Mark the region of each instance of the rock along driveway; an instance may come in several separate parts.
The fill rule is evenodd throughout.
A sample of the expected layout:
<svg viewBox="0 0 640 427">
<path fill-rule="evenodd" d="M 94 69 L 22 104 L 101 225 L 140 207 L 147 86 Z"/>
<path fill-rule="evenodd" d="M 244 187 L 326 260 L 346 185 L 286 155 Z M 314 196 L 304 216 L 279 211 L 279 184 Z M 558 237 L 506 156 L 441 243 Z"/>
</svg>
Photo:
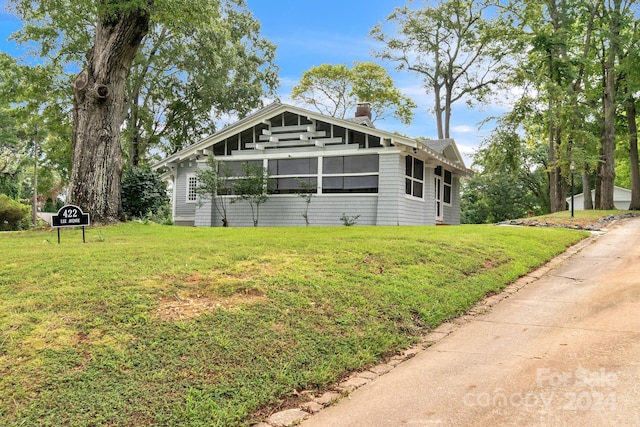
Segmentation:
<svg viewBox="0 0 640 427">
<path fill-rule="evenodd" d="M 378 426 L 640 426 L 640 218 L 615 223 L 611 229 L 556 268 L 493 307 L 489 313 L 481 315 L 411 359 L 302 423 L 302 427 Z"/>
</svg>

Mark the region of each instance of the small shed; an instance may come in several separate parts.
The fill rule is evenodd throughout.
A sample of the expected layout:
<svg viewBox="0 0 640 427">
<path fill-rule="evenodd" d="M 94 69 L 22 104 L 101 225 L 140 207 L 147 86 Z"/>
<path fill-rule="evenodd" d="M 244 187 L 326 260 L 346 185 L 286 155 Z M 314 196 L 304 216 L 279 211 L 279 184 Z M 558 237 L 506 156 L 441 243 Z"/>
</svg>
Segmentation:
<svg viewBox="0 0 640 427">
<path fill-rule="evenodd" d="M 623 210 L 628 210 L 631 200 L 631 190 L 616 186 L 614 188 L 614 204 L 616 209 Z M 585 194 L 582 193 L 574 195 L 574 203 L 575 205 L 574 210 L 584 210 L 584 195 Z M 595 195 L 595 190 L 591 190 L 591 198 L 593 202 Z M 566 199 L 569 206 L 569 209 L 571 209 L 571 197 Z"/>
</svg>

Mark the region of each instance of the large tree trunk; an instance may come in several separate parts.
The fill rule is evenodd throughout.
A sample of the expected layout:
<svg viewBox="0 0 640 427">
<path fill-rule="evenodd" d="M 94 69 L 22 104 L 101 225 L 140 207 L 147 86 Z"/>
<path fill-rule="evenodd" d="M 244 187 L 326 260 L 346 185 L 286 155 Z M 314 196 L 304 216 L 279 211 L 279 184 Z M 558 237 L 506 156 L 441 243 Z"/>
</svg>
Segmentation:
<svg viewBox="0 0 640 427">
<path fill-rule="evenodd" d="M 640 210 L 640 169 L 638 149 L 637 124 L 636 119 L 636 109 L 635 100 L 632 94 L 629 94 L 627 98 L 626 107 L 628 125 L 630 152 L 631 193 L 632 192 L 629 210 Z"/>
<path fill-rule="evenodd" d="M 591 185 L 590 178 L 589 165 L 585 163 L 584 171 L 582 174 L 582 185 L 584 198 L 583 205 L 583 210 L 593 210 L 593 202 L 591 194 Z"/>
<path fill-rule="evenodd" d="M 95 29 L 94 46 L 87 54 L 88 66 L 79 74 L 74 83 L 73 132 L 72 172 L 69 197 L 70 201 L 90 213 L 93 221 L 103 223 L 114 222 L 123 219 L 121 200 L 122 149 L 120 128 L 122 124 L 125 105 L 125 84 L 133 60 L 149 27 L 149 9 L 136 9 L 138 10 L 110 11 L 109 16 L 100 16 Z"/>
<path fill-rule="evenodd" d="M 613 0 L 613 9 L 609 11 L 611 16 L 609 26 L 610 33 L 609 48 L 605 65 L 605 82 L 603 98 L 604 114 L 603 164 L 602 166 L 601 199 L 601 209 L 615 209 L 614 200 L 615 161 L 614 157 L 615 147 L 615 122 L 616 100 L 615 69 L 615 61 L 618 54 L 620 25 L 619 20 L 619 16 L 621 4 L 621 0 Z"/>
</svg>

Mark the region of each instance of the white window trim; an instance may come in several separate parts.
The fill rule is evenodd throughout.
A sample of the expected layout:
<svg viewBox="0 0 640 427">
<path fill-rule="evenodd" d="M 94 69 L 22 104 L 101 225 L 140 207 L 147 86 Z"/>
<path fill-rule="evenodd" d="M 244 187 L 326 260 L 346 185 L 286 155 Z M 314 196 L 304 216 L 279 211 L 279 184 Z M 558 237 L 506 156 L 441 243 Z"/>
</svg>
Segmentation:
<svg viewBox="0 0 640 427">
<path fill-rule="evenodd" d="M 413 168 L 415 163 L 414 161 L 415 159 L 419 160 L 423 162 L 423 179 L 421 180 L 416 178 L 412 176 L 407 175 L 406 166 L 405 167 L 405 179 L 410 179 L 412 182 L 412 194 L 407 194 L 405 188 L 405 198 L 411 200 L 421 201 L 425 201 L 426 188 L 426 179 L 425 181 L 426 173 L 426 165 L 424 160 L 418 158 L 413 156 L 408 156 L 412 158 L 412 171 L 414 174 Z M 422 196 L 418 197 L 413 195 L 413 183 L 422 183 Z"/>
<path fill-rule="evenodd" d="M 195 174 L 193 173 L 188 173 L 190 174 L 186 174 L 186 188 L 185 203 L 190 204 L 197 203 L 197 193 L 193 192 L 195 196 L 193 200 L 190 200 L 190 181 L 192 178 L 196 180 L 196 187 L 197 185 L 197 178 Z"/>
<path fill-rule="evenodd" d="M 447 169 L 446 171 L 443 167 L 442 186 L 442 203 L 444 206 L 451 207 L 453 203 L 454 194 L 453 193 L 453 175 L 452 171 L 447 171 L 452 174 L 451 175 L 451 184 L 447 184 L 445 181 L 445 176 Z M 445 187 L 450 187 L 450 202 L 445 202 L 444 197 L 444 191 Z"/>
</svg>

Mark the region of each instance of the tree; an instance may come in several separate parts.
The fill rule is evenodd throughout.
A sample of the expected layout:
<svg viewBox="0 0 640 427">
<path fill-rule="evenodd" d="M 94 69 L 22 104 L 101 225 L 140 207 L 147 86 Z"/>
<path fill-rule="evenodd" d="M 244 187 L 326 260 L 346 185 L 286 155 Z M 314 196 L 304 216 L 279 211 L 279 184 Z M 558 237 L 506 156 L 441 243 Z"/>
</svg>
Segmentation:
<svg viewBox="0 0 640 427">
<path fill-rule="evenodd" d="M 527 212 L 546 213 L 550 211 L 548 191 L 548 177 L 546 173 L 546 153 L 542 145 L 528 143 L 514 130 L 513 115 L 507 115 L 500 120 L 496 129 L 484 142 L 474 159 L 474 165 L 478 169 L 472 178 L 466 181 L 462 194 L 462 211 L 463 221 L 467 223 L 491 223 L 524 216 Z"/>
<path fill-rule="evenodd" d="M 638 110 L 637 106 L 638 100 L 636 95 L 640 89 L 640 72 L 637 65 L 640 60 L 640 51 L 639 47 L 640 41 L 640 20 L 636 19 L 629 27 L 626 35 L 627 43 L 623 46 L 620 58 L 621 77 L 619 80 L 622 82 L 621 89 L 624 94 L 624 105 L 627 124 L 629 165 L 628 163 L 629 175 L 629 182 L 632 194 L 629 210 L 640 210 L 640 161 L 638 152 L 637 121 Z M 618 179 L 618 167 L 616 167 L 616 182 Z"/>
<path fill-rule="evenodd" d="M 0 193 L 10 194 L 14 198 L 18 198 L 17 189 L 9 182 L 14 180 L 22 165 L 26 156 L 26 143 L 18 137 L 18 128 L 15 115 L 15 108 L 11 105 L 13 100 L 14 94 L 18 90 L 20 78 L 19 79 L 20 71 L 18 65 L 10 56 L 4 53 L 0 53 L 0 74 L 3 78 L 0 81 Z"/>
<path fill-rule="evenodd" d="M 251 209 L 254 227 L 257 227 L 259 222 L 259 212 L 260 206 L 268 200 L 271 189 L 271 180 L 268 170 L 262 166 L 249 163 L 243 163 L 241 169 L 241 175 L 235 178 L 232 186 L 233 194 L 236 196 L 230 201 L 233 203 L 240 201 L 247 201 Z"/>
<path fill-rule="evenodd" d="M 86 208 L 97 222 L 107 222 L 123 218 L 119 195 L 123 158 L 120 147 L 131 144 L 129 159 L 131 164 L 142 162 L 151 147 L 167 147 L 165 151 L 174 152 L 204 134 L 211 133 L 211 120 L 225 113 L 242 115 L 261 104 L 260 95 L 276 86 L 276 72 L 271 63 L 274 47 L 258 36 L 259 25 L 247 10 L 243 0 L 131 0 L 124 2 L 108 2 L 44 0 L 38 3 L 21 0 L 12 0 L 15 11 L 27 25 L 14 37 L 21 41 L 35 40 L 41 45 L 41 55 L 54 62 L 83 69 L 73 80 L 74 99 L 73 162 L 70 199 Z M 86 59 L 79 58 L 86 51 Z M 125 132 L 122 140 L 123 122 Z"/>
<path fill-rule="evenodd" d="M 69 197 L 70 202 L 86 209 L 91 215 L 95 222 L 112 222 L 124 219 L 121 201 L 121 190 L 122 158 L 120 129 L 125 110 L 125 85 L 132 63 L 149 28 L 151 0 L 122 3 L 101 3 L 98 11 L 92 47 L 87 53 L 87 61 L 84 68 L 77 76 L 74 82 L 73 128 L 72 141 L 72 170 Z"/>
<path fill-rule="evenodd" d="M 51 147 L 56 145 L 59 131 L 68 128 L 69 121 L 65 119 L 57 102 L 61 93 L 55 87 L 59 69 L 52 64 L 31 66 L 18 64 L 16 60 L 3 53 L 0 57 L 0 73 L 3 77 L 0 87 L 0 123 L 2 143 L 0 147 L 0 172 L 6 175 L 4 181 L 8 182 L 8 178 L 20 180 L 29 177 L 32 183 L 29 193 L 21 194 L 22 198 L 30 196 L 32 203 L 32 223 L 36 225 L 39 206 L 45 195 L 57 196 L 61 185 L 59 176 L 56 172 L 58 166 L 44 155 Z M 19 196 L 14 191 L 14 197 Z"/>
<path fill-rule="evenodd" d="M 612 171 L 615 130 L 612 126 L 617 120 L 617 111 L 620 100 L 617 86 L 623 81 L 619 77 L 617 60 L 621 39 L 615 34 L 626 26 L 616 24 L 612 19 L 617 13 L 610 13 L 609 8 L 616 9 L 615 2 L 591 1 L 570 2 L 554 0 L 513 2 L 508 10 L 523 29 L 520 38 L 530 46 L 522 57 L 514 81 L 526 93 L 517 108 L 527 105 L 535 116 L 538 123 L 531 123 L 523 129 L 529 139 L 546 144 L 551 212 L 567 209 L 565 200 L 568 190 L 569 165 L 574 161 L 582 175 L 582 185 L 588 195 L 594 175 L 596 184 L 596 208 L 603 207 L 613 198 Z M 585 197 L 585 208 L 591 208 L 590 198 Z"/>
<path fill-rule="evenodd" d="M 169 200 L 167 193 L 166 183 L 162 181 L 157 173 L 148 168 L 138 167 L 125 170 L 122 181 L 122 200 L 124 213 L 128 217 L 133 217 L 142 218 L 149 214 L 157 214 Z"/>
<path fill-rule="evenodd" d="M 229 194 L 230 190 L 232 172 L 230 167 L 226 163 L 217 161 L 214 156 L 210 156 L 207 160 L 206 167 L 199 168 L 195 171 L 197 182 L 196 193 L 200 197 L 199 204 L 201 205 L 201 200 L 210 199 L 221 218 L 224 227 L 229 227 L 229 222 L 227 212 L 227 199 L 225 195 Z"/>
<path fill-rule="evenodd" d="M 214 132 L 217 119 L 226 114 L 245 115 L 262 104 L 263 94 L 272 95 L 278 83 L 277 69 L 272 63 L 275 56 L 275 47 L 260 36 L 260 25 L 243 6 L 243 1 L 203 0 L 177 3 L 184 8 L 196 8 L 192 11 L 181 10 L 179 16 L 156 16 L 144 43 L 133 64 L 127 87 L 128 110 L 125 121 L 124 141 L 128 146 L 128 164 L 134 166 L 145 161 L 150 150 L 155 149 L 167 154 L 172 154 Z"/>
<path fill-rule="evenodd" d="M 604 13 L 607 17 L 608 31 L 605 37 L 608 47 L 603 66 L 604 82 L 603 100 L 604 120 L 601 174 L 601 192 L 600 209 L 615 209 L 614 200 L 615 161 L 614 156 L 616 142 L 615 121 L 617 105 L 616 64 L 620 51 L 620 40 L 623 0 L 613 0 L 609 2 L 603 2 L 605 6 Z M 631 4 L 625 1 L 627 5 Z"/>
<path fill-rule="evenodd" d="M 301 189 L 297 196 L 301 197 L 305 203 L 305 208 L 302 214 L 305 221 L 305 225 L 308 226 L 310 225 L 309 216 L 308 214 L 311 201 L 313 197 L 317 192 L 317 184 L 314 180 L 307 178 L 304 179 L 296 177 L 296 181 L 300 188 Z"/>
<path fill-rule="evenodd" d="M 324 114 L 340 118 L 345 118 L 348 111 L 353 111 L 359 102 L 367 102 L 371 103 L 372 121 L 381 120 L 391 116 L 406 124 L 411 123 L 416 105 L 411 99 L 403 95 L 395 86 L 392 79 L 384 68 L 377 64 L 369 62 L 355 62 L 352 69 L 343 64 L 326 64 L 315 66 L 304 72 L 300 82 L 293 88 L 291 98 L 309 105 Z"/>
<path fill-rule="evenodd" d="M 455 103 L 461 100 L 468 102 L 483 101 L 501 81 L 501 77 L 509 67 L 508 54 L 513 48 L 510 43 L 516 39 L 508 35 L 512 28 L 501 17 L 487 18 L 494 10 L 489 4 L 470 0 L 446 0 L 434 7 L 428 6 L 417 11 L 405 7 L 397 9 L 386 19 L 398 27 L 398 36 L 384 34 L 382 25 L 375 26 L 370 33 L 374 40 L 384 45 L 376 54 L 378 58 L 395 63 L 398 70 L 407 70 L 418 74 L 424 82 L 426 91 L 434 94 L 434 108 L 439 138 L 449 138 L 452 108 Z"/>
<path fill-rule="evenodd" d="M 537 213 L 542 213 L 540 206 L 536 204 L 536 199 L 529 190 L 522 182 L 515 180 L 507 173 L 499 172 L 488 174 L 476 174 L 464 182 L 461 198 L 461 222 L 468 224 L 494 223 L 526 216 L 528 211 L 533 211 Z"/>
</svg>

